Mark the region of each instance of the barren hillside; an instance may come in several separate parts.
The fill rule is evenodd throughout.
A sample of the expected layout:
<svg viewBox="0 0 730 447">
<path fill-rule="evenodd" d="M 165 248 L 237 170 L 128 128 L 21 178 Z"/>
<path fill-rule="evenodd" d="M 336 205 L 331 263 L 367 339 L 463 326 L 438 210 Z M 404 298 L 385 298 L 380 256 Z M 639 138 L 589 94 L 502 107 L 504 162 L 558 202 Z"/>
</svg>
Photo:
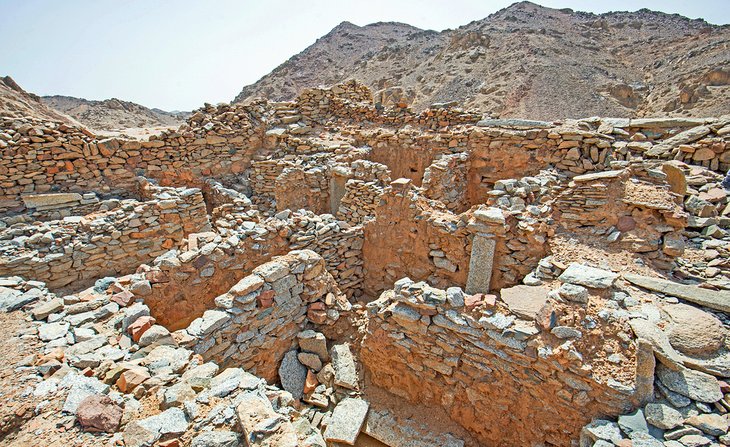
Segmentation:
<svg viewBox="0 0 730 447">
<path fill-rule="evenodd" d="M 233 102 L 244 102 L 259 95 L 287 101 L 304 88 L 331 84 L 351 78 L 362 80 L 375 91 L 376 100 L 385 104 L 406 103 L 419 110 L 435 102 L 455 101 L 484 110 L 495 116 L 552 119 L 598 115 L 606 116 L 719 115 L 727 113 L 730 100 L 730 27 L 711 25 L 703 21 L 646 10 L 596 14 L 546 8 L 527 2 L 522 2 L 454 30 L 426 31 L 400 23 L 378 23 L 360 27 L 345 21 L 299 54 L 293 57 L 254 84 L 245 87 Z"/>
<path fill-rule="evenodd" d="M 178 114 L 150 108 L 128 101 L 124 101 L 114 98 L 101 101 L 96 101 L 66 96 L 46 96 L 41 99 L 45 104 L 74 118 L 83 124 L 93 129 L 111 131 L 132 128 L 143 128 L 161 126 L 177 126 L 184 120 L 184 113 Z"/>
<path fill-rule="evenodd" d="M 0 77 L 0 116 L 19 118 L 25 117 L 70 123 L 71 119 L 44 105 L 39 97 L 22 89 L 10 76 Z"/>
</svg>

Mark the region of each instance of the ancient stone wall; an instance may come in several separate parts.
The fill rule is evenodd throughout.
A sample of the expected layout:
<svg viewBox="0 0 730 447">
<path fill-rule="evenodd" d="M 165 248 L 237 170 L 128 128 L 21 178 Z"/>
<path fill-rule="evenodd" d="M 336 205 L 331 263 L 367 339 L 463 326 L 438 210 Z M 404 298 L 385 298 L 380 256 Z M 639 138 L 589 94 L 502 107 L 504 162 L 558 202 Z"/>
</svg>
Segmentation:
<svg viewBox="0 0 730 447">
<path fill-rule="evenodd" d="M 215 298 L 216 309 L 208 310 L 200 317 L 192 321 L 184 331 L 194 339 L 189 342 L 194 351 L 208 361 L 212 360 L 222 365 L 234 365 L 272 382 L 276 381 L 278 366 L 285 353 L 296 345 L 296 335 L 307 323 L 320 324 L 332 323 L 339 318 L 339 308 L 348 308 L 345 298 L 341 296 L 334 280 L 325 269 L 325 262 L 320 256 L 308 249 L 288 253 L 254 269 L 251 275 L 244 277 L 227 292 Z"/>
<path fill-rule="evenodd" d="M 67 217 L 62 220 L 36 224 L 23 224 L 13 226 L 0 232 L 0 275 L 7 276 L 15 275 L 47 282 L 49 288 L 54 289 L 73 284 L 74 288 L 80 288 L 103 276 L 115 276 L 132 272 L 139 265 L 149 261 L 182 243 L 188 233 L 209 230 L 209 223 L 202 194 L 199 189 L 185 189 L 161 188 L 148 185 L 144 189 L 150 200 L 142 202 L 130 199 L 122 201 L 115 209 L 86 216 Z"/>
<path fill-rule="evenodd" d="M 634 391 L 634 371 L 615 383 L 600 377 L 586 364 L 579 344 L 558 338 L 530 319 L 499 308 L 500 303 L 479 304 L 479 311 L 468 300 L 465 308 L 463 293 L 459 289 L 439 290 L 424 284 L 405 279 L 397 282 L 394 290 L 387 291 L 377 300 L 368 305 L 370 316 L 367 335 L 362 343 L 361 358 L 373 383 L 412 402 L 442 406 L 453 420 L 465 427 L 485 445 L 571 445 L 570 440 L 576 438 L 582 426 L 595 416 L 616 415 L 631 408 Z M 606 343 L 598 338 L 590 341 L 598 346 Z"/>
<path fill-rule="evenodd" d="M 306 249 L 314 251 L 324 258 L 328 272 L 334 277 L 341 291 L 349 298 L 362 296 L 363 268 L 363 255 L 364 235 L 362 226 L 350 226 L 337 221 L 333 216 L 317 216 L 307 213 L 306 215 L 300 216 L 294 220 L 295 231 L 289 236 L 290 249 Z"/>
<path fill-rule="evenodd" d="M 311 168 L 290 167 L 284 169 L 277 177 L 274 183 L 274 194 L 277 211 L 306 209 L 312 211 L 316 214 L 331 213 L 329 195 L 330 173 L 328 167 L 318 166 Z"/>
<path fill-rule="evenodd" d="M 365 239 L 363 257 L 366 269 L 364 291 L 368 296 L 376 296 L 397 278 L 406 276 L 418 280 L 424 280 L 438 287 L 452 285 L 467 286 L 471 273 L 485 275 L 486 283 L 480 286 L 482 292 L 516 284 L 536 266 L 547 250 L 545 243 L 548 227 L 544 221 L 529 217 L 520 212 L 504 213 L 499 210 L 472 209 L 458 215 L 451 212 L 441 205 L 424 199 L 404 178 L 385 190 L 380 203 L 375 212 L 376 219 L 364 223 Z M 483 243 L 490 247 L 483 254 Z M 478 246 L 473 245 L 478 238 Z"/>
<path fill-rule="evenodd" d="M 140 173 L 159 180 L 164 185 L 185 185 L 202 186 L 203 177 L 240 173 L 247 169 L 256 149 L 262 146 L 263 131 L 260 120 L 261 112 L 259 106 L 222 106 L 204 109 L 192 116 L 190 123 L 193 127 L 186 125 L 178 132 L 166 132 L 150 137 L 150 141 L 131 141 L 114 138 L 100 140 L 88 131 L 58 124 L 4 119 L 0 123 L 4 131 L 0 162 L 0 183 L 2 187 L 0 198 L 0 213 L 23 210 L 24 206 L 20 195 L 54 192 L 74 192 L 97 191 L 129 197 L 135 186 L 135 177 Z"/>
<path fill-rule="evenodd" d="M 444 204 L 450 211 L 457 213 L 465 211 L 468 207 L 468 203 L 465 197 L 468 189 L 467 176 L 469 169 L 469 158 L 467 153 L 458 153 L 456 154 L 444 155 L 432 163 L 425 171 L 423 177 L 423 192 L 424 196 L 430 199 L 437 200 Z"/>
</svg>

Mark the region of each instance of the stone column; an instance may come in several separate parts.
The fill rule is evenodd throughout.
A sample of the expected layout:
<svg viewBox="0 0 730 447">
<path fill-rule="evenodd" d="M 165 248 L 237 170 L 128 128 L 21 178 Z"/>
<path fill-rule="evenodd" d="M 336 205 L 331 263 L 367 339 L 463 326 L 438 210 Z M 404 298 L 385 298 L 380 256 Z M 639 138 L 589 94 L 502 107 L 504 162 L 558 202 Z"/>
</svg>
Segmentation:
<svg viewBox="0 0 730 447">
<path fill-rule="evenodd" d="M 474 212 L 474 220 L 469 227 L 475 231 L 472 242 L 472 246 L 469 265 L 469 269 L 466 286 L 466 293 L 470 294 L 481 293 L 489 293 L 496 247 L 496 233 L 502 234 L 505 222 L 504 216 L 501 210 L 497 208 L 488 208 L 486 209 L 479 209 Z"/>
<path fill-rule="evenodd" d="M 336 216 L 342 199 L 346 192 L 346 183 L 353 173 L 347 168 L 342 166 L 338 166 L 332 169 L 330 183 L 330 213 Z"/>
</svg>

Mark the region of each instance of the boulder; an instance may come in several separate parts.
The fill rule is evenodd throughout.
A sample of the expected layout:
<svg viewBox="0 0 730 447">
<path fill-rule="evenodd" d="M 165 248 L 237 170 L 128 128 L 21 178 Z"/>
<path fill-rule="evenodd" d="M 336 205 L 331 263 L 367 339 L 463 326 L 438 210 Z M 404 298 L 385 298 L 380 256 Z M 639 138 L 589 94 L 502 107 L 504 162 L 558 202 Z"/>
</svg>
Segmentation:
<svg viewBox="0 0 730 447">
<path fill-rule="evenodd" d="M 106 395 L 91 395 L 82 400 L 79 404 L 76 413 L 77 420 L 85 431 L 114 433 L 118 428 L 124 411 Z"/>
<path fill-rule="evenodd" d="M 721 321 L 714 316 L 693 306 L 682 304 L 676 304 L 663 307 L 673 322 L 668 331 L 668 337 L 671 344 L 678 351 L 690 356 L 705 356 L 717 353 L 724 345 L 727 332 Z"/>
</svg>

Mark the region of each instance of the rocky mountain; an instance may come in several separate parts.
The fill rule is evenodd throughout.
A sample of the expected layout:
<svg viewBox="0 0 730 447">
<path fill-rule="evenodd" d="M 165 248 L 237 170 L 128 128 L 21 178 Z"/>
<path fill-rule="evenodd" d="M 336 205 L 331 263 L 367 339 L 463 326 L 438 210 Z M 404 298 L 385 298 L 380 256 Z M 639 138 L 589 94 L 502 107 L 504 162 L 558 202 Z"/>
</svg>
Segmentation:
<svg viewBox="0 0 730 447">
<path fill-rule="evenodd" d="M 386 105 L 404 103 L 420 110 L 435 102 L 455 101 L 487 111 L 496 117 L 525 117 L 541 119 L 573 118 L 591 116 L 696 116 L 730 114 L 730 26 L 715 26 L 703 21 L 643 9 L 636 12 L 613 12 L 600 15 L 564 9 L 551 9 L 528 2 L 521 2 L 457 29 L 440 32 L 423 30 L 401 23 L 377 23 L 361 27 L 345 22 L 253 84 L 245 87 L 233 102 L 245 102 L 259 95 L 278 100 L 290 100 L 303 88 L 331 84 L 351 78 L 362 80 L 375 91 L 375 100 Z"/>
<path fill-rule="evenodd" d="M 116 131 L 131 128 L 140 128 L 176 126 L 183 122 L 187 114 L 183 112 L 168 112 L 158 109 L 151 109 L 135 103 L 114 98 L 101 101 L 97 101 L 65 96 L 45 96 L 41 98 L 43 103 L 52 108 L 70 116 L 87 126 L 95 130 Z"/>
<path fill-rule="evenodd" d="M 18 118 L 29 117 L 43 120 L 58 121 L 69 123 L 73 123 L 72 119 L 44 105 L 41 100 L 37 95 L 27 92 L 23 89 L 9 76 L 0 77 L 0 116 Z"/>
</svg>

